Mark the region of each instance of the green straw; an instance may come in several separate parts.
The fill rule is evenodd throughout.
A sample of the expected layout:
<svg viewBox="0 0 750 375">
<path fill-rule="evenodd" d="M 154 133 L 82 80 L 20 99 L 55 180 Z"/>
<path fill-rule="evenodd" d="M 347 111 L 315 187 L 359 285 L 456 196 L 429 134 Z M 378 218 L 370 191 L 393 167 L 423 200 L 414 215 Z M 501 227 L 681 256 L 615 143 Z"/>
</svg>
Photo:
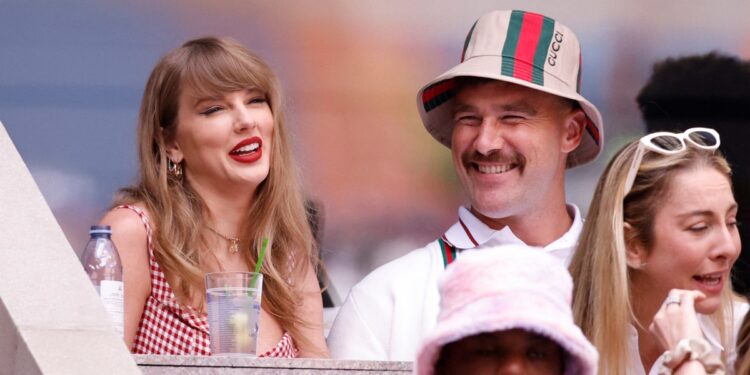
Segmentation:
<svg viewBox="0 0 750 375">
<path fill-rule="evenodd" d="M 268 239 L 264 237 L 262 244 L 260 253 L 256 266 L 254 273 L 255 271 L 255 273 L 252 280 L 251 281 L 250 286 L 251 288 L 255 288 L 255 284 L 257 279 L 259 275 L 268 241 Z"/>
</svg>

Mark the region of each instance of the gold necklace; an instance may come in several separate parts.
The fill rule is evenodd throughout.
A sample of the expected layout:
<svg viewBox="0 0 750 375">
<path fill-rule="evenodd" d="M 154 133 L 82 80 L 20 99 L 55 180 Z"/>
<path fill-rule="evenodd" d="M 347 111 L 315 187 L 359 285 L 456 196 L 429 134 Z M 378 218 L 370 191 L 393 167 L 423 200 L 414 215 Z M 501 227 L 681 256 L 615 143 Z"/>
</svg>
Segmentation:
<svg viewBox="0 0 750 375">
<path fill-rule="evenodd" d="M 230 242 L 231 244 L 229 250 L 230 253 L 235 254 L 239 251 L 239 245 L 240 239 L 236 237 L 230 237 L 226 236 L 209 226 L 206 226 L 207 228 L 220 237 Z"/>
</svg>

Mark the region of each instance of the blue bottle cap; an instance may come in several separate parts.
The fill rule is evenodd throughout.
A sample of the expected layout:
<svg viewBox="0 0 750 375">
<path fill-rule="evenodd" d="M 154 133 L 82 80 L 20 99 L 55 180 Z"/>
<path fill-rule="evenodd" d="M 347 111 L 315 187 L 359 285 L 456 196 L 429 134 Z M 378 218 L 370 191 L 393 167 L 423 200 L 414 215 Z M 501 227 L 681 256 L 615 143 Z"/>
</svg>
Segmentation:
<svg viewBox="0 0 750 375">
<path fill-rule="evenodd" d="M 94 225 L 90 227 L 89 235 L 98 234 L 110 234 L 110 236 L 112 232 L 111 230 L 111 226 L 107 225 Z"/>
</svg>

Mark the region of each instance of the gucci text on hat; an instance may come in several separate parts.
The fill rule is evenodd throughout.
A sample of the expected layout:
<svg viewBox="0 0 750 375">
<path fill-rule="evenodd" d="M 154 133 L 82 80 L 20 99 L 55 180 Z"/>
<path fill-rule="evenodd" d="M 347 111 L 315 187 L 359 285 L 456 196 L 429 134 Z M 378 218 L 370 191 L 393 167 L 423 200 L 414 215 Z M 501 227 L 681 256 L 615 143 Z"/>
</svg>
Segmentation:
<svg viewBox="0 0 750 375">
<path fill-rule="evenodd" d="M 603 145 L 603 126 L 601 116 L 597 108 L 580 94 L 581 70 L 581 49 L 577 37 L 568 27 L 546 16 L 517 10 L 509 11 L 494 11 L 480 17 L 471 28 L 465 41 L 460 64 L 442 74 L 423 87 L 418 93 L 417 103 L 422 121 L 432 136 L 447 147 L 451 147 L 452 119 L 452 100 L 455 94 L 453 78 L 461 76 L 487 78 L 516 84 L 577 101 L 587 116 L 584 136 L 580 144 L 568 157 L 567 168 L 587 163 L 600 155 Z"/>
</svg>

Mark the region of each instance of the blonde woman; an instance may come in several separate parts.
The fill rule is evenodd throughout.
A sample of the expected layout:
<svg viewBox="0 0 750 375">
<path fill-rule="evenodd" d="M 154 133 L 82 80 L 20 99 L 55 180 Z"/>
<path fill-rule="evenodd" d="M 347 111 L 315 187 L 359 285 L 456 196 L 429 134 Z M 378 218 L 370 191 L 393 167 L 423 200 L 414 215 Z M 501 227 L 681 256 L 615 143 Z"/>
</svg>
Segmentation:
<svg viewBox="0 0 750 375">
<path fill-rule="evenodd" d="M 204 274 L 217 271 L 249 271 L 255 268 L 263 239 L 269 239 L 261 271 L 264 276 L 257 354 L 274 357 L 313 357 L 328 356 L 323 334 L 321 297 L 315 271 L 317 252 L 306 215 L 286 132 L 279 84 L 269 67 L 245 47 L 229 39 L 209 37 L 190 41 L 166 54 L 157 64 L 147 82 L 140 110 L 138 129 L 140 172 L 136 185 L 121 190 L 112 209 L 102 218 L 102 224 L 110 225 L 124 266 L 125 294 L 125 342 L 136 353 L 210 355 L 205 296 Z"/>
<path fill-rule="evenodd" d="M 731 361 L 734 345 L 735 320 L 743 317 L 733 309 L 729 272 L 740 251 L 740 242 L 736 224 L 737 205 L 733 196 L 728 163 L 717 151 L 720 142 L 718 133 L 708 128 L 692 128 L 683 133 L 653 133 L 626 145 L 610 162 L 599 181 L 577 249 L 570 266 L 575 285 L 573 307 L 576 322 L 600 352 L 600 373 L 612 375 L 654 373 L 665 363 L 664 352 L 675 348 L 664 348 L 649 328 L 657 312 L 664 304 L 680 303 L 679 295 L 665 302 L 671 290 L 696 290 L 706 296 L 695 301 L 701 330 L 713 350 L 726 361 Z M 738 306 L 746 311 L 747 305 Z"/>
</svg>

